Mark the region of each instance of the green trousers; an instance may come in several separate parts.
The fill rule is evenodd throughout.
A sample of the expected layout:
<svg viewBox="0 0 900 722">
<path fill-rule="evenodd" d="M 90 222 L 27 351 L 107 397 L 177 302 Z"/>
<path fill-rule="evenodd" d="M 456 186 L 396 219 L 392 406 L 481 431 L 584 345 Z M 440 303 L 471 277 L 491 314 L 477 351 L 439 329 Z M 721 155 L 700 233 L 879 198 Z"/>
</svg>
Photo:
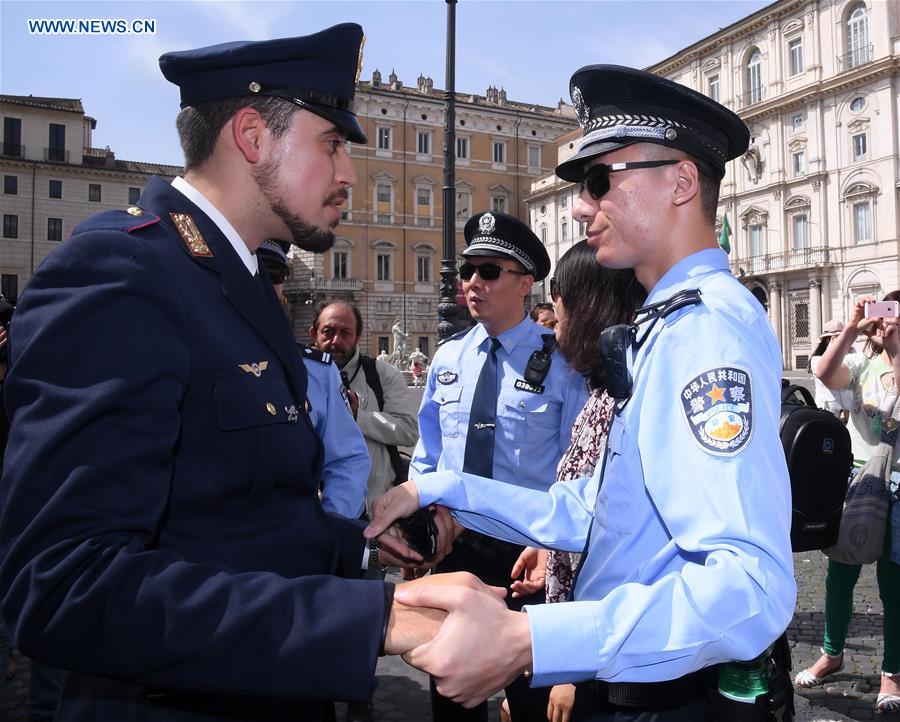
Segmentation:
<svg viewBox="0 0 900 722">
<path fill-rule="evenodd" d="M 863 565 L 849 565 L 829 560 L 826 579 L 824 651 L 830 655 L 842 654 L 852 613 L 853 591 Z M 888 518 L 883 555 L 876 561 L 878 589 L 883 606 L 884 655 L 881 670 L 892 675 L 900 672 L 900 566 L 890 560 L 891 535 L 891 524 Z"/>
</svg>

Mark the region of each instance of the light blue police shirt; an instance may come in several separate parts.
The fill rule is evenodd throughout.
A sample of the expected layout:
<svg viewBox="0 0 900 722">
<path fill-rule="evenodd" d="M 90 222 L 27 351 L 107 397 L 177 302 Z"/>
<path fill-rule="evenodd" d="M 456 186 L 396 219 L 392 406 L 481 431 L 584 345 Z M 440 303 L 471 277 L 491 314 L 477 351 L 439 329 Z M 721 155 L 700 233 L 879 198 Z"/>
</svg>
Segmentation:
<svg viewBox="0 0 900 722">
<path fill-rule="evenodd" d="M 543 495 L 503 483 L 448 471 L 415 477 L 422 505 L 440 503 L 452 508 L 463 525 L 517 543 L 536 543 L 569 551 L 581 551 L 590 528 L 590 544 L 572 602 L 528 607 L 536 687 L 592 679 L 640 682 L 670 680 L 717 662 L 753 659 L 782 633 L 792 617 L 796 594 L 789 537 L 791 514 L 789 478 L 779 437 L 781 355 L 770 324 L 760 303 L 728 271 L 727 256 L 719 249 L 706 249 L 681 260 L 666 273 L 649 295 L 647 305 L 666 300 L 681 289 L 699 288 L 703 303 L 677 311 L 648 330 L 641 324 L 638 337 L 649 335 L 631 359 L 634 381 L 633 395 L 610 428 L 605 473 L 599 465 L 593 477 L 555 485 Z"/>
<path fill-rule="evenodd" d="M 322 495 L 323 507 L 327 512 L 350 518 L 359 518 L 364 510 L 368 476 L 371 464 L 364 438 L 350 411 L 342 391 L 342 383 L 338 369 L 331 361 L 330 354 L 326 354 L 304 347 L 302 353 L 308 376 L 307 396 L 310 406 L 309 412 L 315 429 L 322 441 L 324 449 L 323 464 L 321 475 L 323 487 Z"/>
<path fill-rule="evenodd" d="M 498 336 L 502 346 L 497 350 L 498 372 L 496 421 L 494 445 L 494 477 L 544 492 L 554 482 L 559 459 L 568 446 L 574 421 L 586 402 L 588 394 L 585 379 L 572 370 L 558 351 L 554 352 L 549 372 L 540 388 L 530 388 L 524 379 L 524 371 L 531 354 L 543 347 L 542 335 L 549 331 L 525 316 L 520 323 Z M 419 439 L 410 464 L 410 474 L 463 468 L 469 418 L 476 384 L 491 344 L 487 332 L 481 324 L 477 324 L 463 336 L 447 341 L 437 351 L 431 364 L 419 413 Z"/>
</svg>

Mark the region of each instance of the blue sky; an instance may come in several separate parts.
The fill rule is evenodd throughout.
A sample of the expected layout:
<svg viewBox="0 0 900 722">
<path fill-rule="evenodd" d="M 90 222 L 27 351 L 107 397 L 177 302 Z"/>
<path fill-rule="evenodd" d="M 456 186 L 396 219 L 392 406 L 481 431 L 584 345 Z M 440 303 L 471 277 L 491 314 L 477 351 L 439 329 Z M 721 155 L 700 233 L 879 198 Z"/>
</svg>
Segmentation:
<svg viewBox="0 0 900 722">
<path fill-rule="evenodd" d="M 442 0 L 292 1 L 245 0 L 192 2 L 176 1 L 55 2 L 0 0 L 0 93 L 9 94 L 81 98 L 87 114 L 98 120 L 92 145 L 111 148 L 118 158 L 178 164 L 182 161 L 173 123 L 178 107 L 178 91 L 161 76 L 157 62 L 161 53 L 224 42 L 307 34 L 339 22 L 353 21 L 361 23 L 367 36 L 362 78 L 368 79 L 377 67 L 385 78 L 393 69 L 405 84 L 414 85 L 419 73 L 431 76 L 439 89 L 445 86 L 446 5 Z M 512 100 L 550 105 L 567 96 L 568 80 L 574 70 L 586 64 L 610 62 L 644 68 L 766 6 L 769 0 L 459 0 L 456 10 L 456 90 L 483 95 L 488 85 L 503 86 Z M 27 20 L 41 18 L 154 19 L 157 27 L 155 35 L 38 35 L 29 33 Z"/>
</svg>

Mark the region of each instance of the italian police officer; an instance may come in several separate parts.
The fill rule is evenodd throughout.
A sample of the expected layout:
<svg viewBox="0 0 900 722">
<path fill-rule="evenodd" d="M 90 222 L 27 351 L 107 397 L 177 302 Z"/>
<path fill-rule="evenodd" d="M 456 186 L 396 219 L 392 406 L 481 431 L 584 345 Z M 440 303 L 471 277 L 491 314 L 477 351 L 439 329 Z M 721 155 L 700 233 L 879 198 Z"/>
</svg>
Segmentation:
<svg viewBox="0 0 900 722">
<path fill-rule="evenodd" d="M 434 635 L 441 615 L 393 603 L 392 585 L 359 578 L 367 556 L 376 564 L 417 559 L 401 542 L 386 538 L 367 549 L 360 524 L 325 514 L 317 496 L 323 452 L 306 407 L 308 378 L 284 313 L 253 251 L 268 237 L 320 252 L 332 243 L 342 204 L 356 178 L 344 143 L 367 140 L 351 108 L 364 38 L 360 26 L 346 23 L 309 36 L 237 43 L 162 55 L 161 70 L 180 90 L 183 109 L 177 123 L 186 159 L 184 176 L 171 183 L 153 177 L 134 208 L 97 215 L 84 222 L 37 270 L 21 297 L 11 334 L 6 399 L 12 422 L 0 493 L 0 598 L 17 647 L 31 658 L 68 670 L 56 718 L 68 722 L 325 720 L 333 715 L 332 699 L 368 699 L 378 654 L 403 652 Z"/>
<path fill-rule="evenodd" d="M 449 505 L 463 526 L 511 541 L 585 553 L 570 603 L 526 607 L 527 614 L 516 614 L 471 594 L 447 595 L 424 589 L 401 595 L 404 602 L 437 606 L 450 612 L 437 639 L 407 655 L 409 660 L 437 677 L 440 691 L 471 706 L 526 669 L 536 685 L 578 682 L 572 721 L 703 722 L 773 718 L 778 699 L 755 693 L 765 687 L 766 654 L 792 618 L 796 595 L 789 535 L 791 517 L 790 488 L 779 436 L 781 353 L 763 307 L 729 272 L 727 255 L 716 245 L 714 228 L 719 186 L 728 162 L 745 152 L 750 134 L 737 115 L 698 92 L 644 71 L 602 64 L 583 68 L 571 78 L 570 91 L 584 133 L 575 155 L 557 168 L 558 177 L 582 185 L 572 215 L 586 224 L 588 241 L 601 265 L 633 269 L 649 295 L 634 324 L 611 337 L 618 401 L 608 436 L 605 458 L 592 477 L 552 486 L 548 493 L 479 478 L 451 468 L 418 476 L 382 498 L 368 533 L 375 534 L 392 518 L 420 505 Z M 741 690 L 719 667 L 739 661 L 765 671 Z"/>
<path fill-rule="evenodd" d="M 584 379 L 569 368 L 556 350 L 555 336 L 527 316 L 523 305 L 535 281 L 544 279 L 551 265 L 543 244 L 523 222 L 502 212 L 482 212 L 470 218 L 463 229 L 467 245 L 459 271 L 468 307 L 477 324 L 470 330 L 440 345 L 430 367 L 419 414 L 420 440 L 414 452 L 410 468 L 411 477 L 447 469 L 460 470 L 544 492 L 554 480 L 557 463 L 568 446 L 573 422 L 588 398 Z M 470 530 L 457 539 L 452 552 L 437 567 L 438 572 L 466 570 L 492 586 L 509 586 L 511 569 L 523 548 Z M 517 721 L 545 721 L 548 690 L 531 690 L 523 678 L 506 687 L 512 716 Z M 434 720 L 487 719 L 486 704 L 469 711 L 431 690 Z M 512 608 L 519 609 L 523 603 L 537 603 L 543 596 L 543 590 L 531 596 L 509 600 Z"/>
<path fill-rule="evenodd" d="M 313 426 L 323 445 L 322 468 L 320 474 L 323 509 L 330 513 L 350 518 L 360 518 L 364 512 L 368 478 L 371 463 L 365 441 L 351 412 L 339 372 L 330 354 L 298 344 L 307 375 L 307 410 Z M 260 244 L 256 254 L 261 267 L 265 270 L 282 305 L 286 303 L 282 288 L 290 269 L 284 243 L 269 239 Z"/>
</svg>

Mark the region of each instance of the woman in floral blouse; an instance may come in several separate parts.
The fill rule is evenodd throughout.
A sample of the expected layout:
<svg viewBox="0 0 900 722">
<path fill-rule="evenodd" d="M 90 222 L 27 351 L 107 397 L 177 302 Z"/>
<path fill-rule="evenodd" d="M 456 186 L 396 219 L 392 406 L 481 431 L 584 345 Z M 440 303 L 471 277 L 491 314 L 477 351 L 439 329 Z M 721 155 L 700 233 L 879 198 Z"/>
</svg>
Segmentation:
<svg viewBox="0 0 900 722">
<path fill-rule="evenodd" d="M 576 244 L 559 259 L 555 275 L 550 281 L 550 290 L 558 320 L 555 330 L 560 350 L 572 368 L 584 375 L 592 392 L 573 426 L 570 445 L 557 466 L 557 482 L 589 476 L 602 458 L 614 401 L 606 394 L 600 342 L 600 332 L 608 326 L 629 322 L 647 294 L 637 281 L 632 270 L 616 270 L 604 268 L 597 263 L 594 250 L 583 241 Z M 512 577 L 525 576 L 511 585 L 514 596 L 530 594 L 545 586 L 547 603 L 566 601 L 571 589 L 580 554 L 533 549 L 525 549 L 513 568 Z M 567 722 L 573 705 L 575 686 L 567 684 L 552 687 L 548 709 L 549 722 Z"/>
</svg>

